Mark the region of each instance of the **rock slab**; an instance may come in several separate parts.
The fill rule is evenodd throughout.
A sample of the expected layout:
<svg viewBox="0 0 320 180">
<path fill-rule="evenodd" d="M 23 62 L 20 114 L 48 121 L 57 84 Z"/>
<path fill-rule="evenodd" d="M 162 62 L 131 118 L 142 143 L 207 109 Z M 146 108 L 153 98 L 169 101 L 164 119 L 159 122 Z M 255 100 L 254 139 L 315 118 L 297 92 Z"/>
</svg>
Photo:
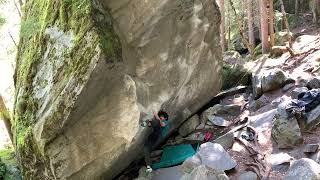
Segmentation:
<svg viewBox="0 0 320 180">
<path fill-rule="evenodd" d="M 208 142 L 201 145 L 198 153 L 196 154 L 200 157 L 202 164 L 207 166 L 213 169 L 221 171 L 229 170 L 234 168 L 237 164 L 224 149 L 220 144 Z"/>
</svg>

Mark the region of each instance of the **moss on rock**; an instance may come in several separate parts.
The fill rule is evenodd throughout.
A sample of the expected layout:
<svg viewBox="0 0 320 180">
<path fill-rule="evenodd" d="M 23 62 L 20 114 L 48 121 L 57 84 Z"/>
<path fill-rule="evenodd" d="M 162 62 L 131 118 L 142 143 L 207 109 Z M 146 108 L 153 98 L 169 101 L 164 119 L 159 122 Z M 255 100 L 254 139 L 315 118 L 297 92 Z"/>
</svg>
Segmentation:
<svg viewBox="0 0 320 180">
<path fill-rule="evenodd" d="M 250 77 L 251 79 L 251 73 L 238 66 L 228 65 L 229 64 L 224 64 L 222 70 L 222 90 L 230 89 L 230 88 L 241 85 L 249 85 L 251 82 Z"/>
<path fill-rule="evenodd" d="M 42 100 L 36 97 L 37 89 L 37 84 L 43 88 L 49 85 L 49 81 L 44 82 L 36 79 L 37 73 L 39 73 L 41 66 L 47 62 L 52 66 L 56 66 L 58 59 L 62 64 L 54 74 L 53 80 L 54 88 L 51 88 L 53 109 L 51 114 L 47 117 L 44 127 L 51 130 L 45 133 L 52 135 L 52 139 L 61 126 L 64 116 L 67 116 L 70 111 L 69 105 L 76 99 L 76 92 L 65 92 L 67 87 L 72 90 L 81 87 L 87 77 L 85 74 L 90 70 L 89 66 L 93 58 L 103 52 L 107 59 L 113 62 L 121 60 L 121 44 L 113 31 L 112 22 L 107 13 L 97 2 L 89 0 L 77 1 L 79 0 L 28 0 L 25 5 L 21 26 L 20 44 L 19 42 L 16 64 L 15 81 L 16 90 L 15 97 L 15 104 L 13 129 L 15 142 L 19 156 L 19 162 L 27 179 L 30 177 L 42 179 L 55 176 L 48 166 L 48 159 L 45 155 L 44 149 L 46 142 L 49 138 L 41 144 L 35 142 L 35 136 L 33 132 L 34 125 L 38 120 L 36 113 L 43 104 Z M 58 49 L 55 47 L 59 38 L 52 38 L 47 29 L 52 29 L 56 28 L 63 34 L 71 34 L 72 40 L 71 46 Z M 45 178 L 43 174 L 38 174 L 33 170 L 37 164 L 48 172 Z M 65 98 L 63 93 L 71 93 L 70 98 Z M 102 18 L 95 18 L 98 14 Z M 69 85 L 72 78 L 73 84 Z"/>
</svg>

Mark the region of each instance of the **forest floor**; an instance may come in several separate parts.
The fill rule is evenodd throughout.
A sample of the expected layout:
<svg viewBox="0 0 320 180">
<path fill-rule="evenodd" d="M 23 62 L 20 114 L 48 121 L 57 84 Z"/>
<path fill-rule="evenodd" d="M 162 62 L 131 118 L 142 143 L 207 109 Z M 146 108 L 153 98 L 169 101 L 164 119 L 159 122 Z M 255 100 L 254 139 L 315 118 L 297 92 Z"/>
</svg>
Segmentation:
<svg viewBox="0 0 320 180">
<path fill-rule="evenodd" d="M 292 91 L 297 87 L 302 87 L 302 83 L 320 75 L 320 29 L 312 25 L 298 28 L 291 30 L 295 33 L 299 35 L 293 43 L 292 49 L 296 55 L 292 57 L 289 53 L 284 53 L 281 57 L 275 58 L 271 58 L 266 55 L 261 56 L 259 59 L 244 64 L 245 67 L 253 72 L 258 73 L 267 69 L 280 69 L 286 73 L 289 77 L 295 80 L 295 84 L 290 88 L 286 89 L 284 88 L 265 93 L 263 94 L 264 98 L 260 100 L 262 105 L 258 108 L 253 108 L 248 106 L 254 101 L 251 90 L 244 93 L 240 93 L 220 99 L 220 104 L 234 104 L 241 105 L 243 109 L 241 114 L 232 121 L 236 121 L 248 117 L 249 125 L 255 128 L 257 135 L 257 141 L 253 142 L 249 142 L 262 156 L 263 161 L 266 164 L 261 164 L 265 172 L 260 173 L 269 177 L 266 179 L 277 180 L 282 179 L 290 167 L 290 163 L 297 159 L 306 158 L 310 158 L 310 154 L 303 153 L 306 144 L 318 144 L 320 141 L 320 127 L 318 127 L 311 132 L 307 132 L 301 131 L 304 142 L 294 147 L 286 149 L 280 149 L 272 137 L 272 129 L 278 105 L 282 102 L 291 99 Z M 252 169 L 252 164 L 260 165 L 257 161 L 243 144 L 238 141 L 234 141 L 232 148 L 227 150 L 230 156 L 237 162 L 237 166 L 233 170 L 225 172 L 231 180 L 237 180 L 241 174 Z M 169 176 L 164 176 L 163 173 L 178 172 L 179 166 L 176 167 L 161 169 L 155 172 L 152 179 L 164 179 Z M 209 131 L 214 133 L 214 139 L 233 128 L 233 127 L 207 129 L 204 131 Z"/>
<path fill-rule="evenodd" d="M 283 54 L 281 57 L 274 59 L 264 56 L 255 61 L 246 64 L 247 68 L 252 69 L 255 73 L 263 69 L 270 69 L 279 68 L 288 74 L 292 79 L 296 80 L 295 86 L 286 91 L 281 89 L 270 92 L 264 94 L 266 101 L 263 107 L 259 108 L 258 110 L 246 109 L 241 116 L 247 116 L 250 122 L 256 129 L 258 133 L 258 146 L 260 151 L 268 162 L 276 161 L 279 157 L 281 161 L 281 156 L 275 156 L 284 153 L 288 153 L 293 159 L 310 158 L 309 154 L 302 153 L 306 144 L 318 144 L 320 141 L 320 126 L 311 132 L 302 132 L 303 142 L 302 144 L 290 149 L 280 149 L 272 138 L 271 133 L 274 118 L 277 106 L 273 105 L 290 98 L 291 92 L 295 87 L 299 87 L 302 81 L 307 81 L 314 77 L 319 76 L 320 70 L 320 29 L 314 26 L 311 26 L 306 29 L 304 28 L 297 28 L 292 31 L 301 34 L 295 41 L 292 48 L 295 53 L 299 55 L 293 57 L 288 53 Z M 248 168 L 247 163 L 254 163 L 253 159 L 250 154 L 242 145 L 236 142 L 228 152 L 238 164 L 235 171 L 228 173 L 230 179 L 237 179 L 241 173 L 245 171 Z M 287 161 L 283 159 L 287 164 L 273 167 L 269 164 L 267 164 L 271 170 L 269 175 L 269 179 L 283 179 L 284 174 L 287 172 L 292 159 Z M 233 101 L 240 102 L 239 99 L 245 99 L 244 96 L 250 96 L 250 94 L 236 94 L 223 100 L 220 103 L 228 104 L 232 104 Z M 243 105 L 247 102 L 243 100 L 241 105 Z"/>
</svg>

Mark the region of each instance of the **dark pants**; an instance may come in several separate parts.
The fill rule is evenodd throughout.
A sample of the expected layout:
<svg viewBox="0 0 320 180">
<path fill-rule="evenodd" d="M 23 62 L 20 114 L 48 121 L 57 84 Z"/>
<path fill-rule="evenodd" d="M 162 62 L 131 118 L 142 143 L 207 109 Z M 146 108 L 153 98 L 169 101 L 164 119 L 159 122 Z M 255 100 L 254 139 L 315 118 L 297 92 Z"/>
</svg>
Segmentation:
<svg viewBox="0 0 320 180">
<path fill-rule="evenodd" d="M 152 164 L 150 156 L 153 149 L 157 148 L 156 147 L 160 142 L 162 138 L 162 136 L 160 135 L 156 135 L 152 134 L 150 135 L 146 138 L 146 139 L 144 143 L 144 153 L 146 165 L 149 166 Z"/>
</svg>

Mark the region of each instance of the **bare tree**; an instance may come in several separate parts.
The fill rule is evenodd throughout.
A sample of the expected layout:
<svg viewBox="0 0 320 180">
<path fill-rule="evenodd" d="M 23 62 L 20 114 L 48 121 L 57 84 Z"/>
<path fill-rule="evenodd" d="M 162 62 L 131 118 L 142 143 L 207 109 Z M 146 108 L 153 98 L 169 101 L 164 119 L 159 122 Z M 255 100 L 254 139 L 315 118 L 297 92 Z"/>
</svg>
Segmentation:
<svg viewBox="0 0 320 180">
<path fill-rule="evenodd" d="M 219 0 L 219 5 L 221 13 L 221 17 L 220 32 L 220 41 L 223 53 L 224 51 L 225 53 L 225 9 L 224 0 Z"/>
<path fill-rule="evenodd" d="M 231 43 L 231 18 L 230 14 L 231 14 L 230 10 L 230 6 L 226 6 L 228 7 L 227 11 L 229 12 L 227 12 L 228 18 L 228 50 L 230 50 L 232 46 Z"/>
<path fill-rule="evenodd" d="M 21 18 L 22 16 L 21 12 L 15 0 L 13 0 L 15 6 L 18 13 Z M 20 7 L 21 7 L 21 6 L 20 5 Z"/>
<path fill-rule="evenodd" d="M 270 42 L 272 48 L 275 44 L 275 40 L 274 25 L 274 15 L 273 0 L 269 0 L 269 19 L 270 35 Z"/>
<path fill-rule="evenodd" d="M 286 29 L 289 37 L 289 47 L 292 47 L 292 42 L 290 33 L 289 24 L 287 19 L 285 10 L 283 0 L 280 0 L 281 11 L 283 16 L 283 23 L 284 25 L 283 29 Z"/>
<path fill-rule="evenodd" d="M 250 54 L 253 54 L 253 48 L 250 44 L 248 40 L 245 38 L 244 34 L 243 25 L 241 20 L 233 4 L 232 0 L 229 0 L 230 5 L 234 14 L 236 18 L 239 31 L 240 36 L 242 41 L 248 49 Z"/>
<path fill-rule="evenodd" d="M 261 32 L 262 48 L 262 53 L 264 54 L 268 53 L 270 48 L 269 49 L 268 34 L 268 23 L 267 14 L 266 1 L 264 0 L 260 0 L 260 12 L 261 20 Z"/>
<path fill-rule="evenodd" d="M 298 15 L 299 11 L 299 0 L 295 0 L 295 15 Z"/>
<path fill-rule="evenodd" d="M 253 27 L 253 11 L 252 0 L 246 0 L 247 7 L 248 9 L 247 8 L 248 24 L 248 34 L 250 46 L 251 45 L 254 49 L 255 45 L 254 30 Z"/>
<path fill-rule="evenodd" d="M 9 112 L 4 103 L 2 96 L 0 94 L 0 119 L 2 119 L 3 120 L 5 125 L 11 141 L 12 144 L 13 141 L 13 135 L 11 129 L 11 124 Z"/>
</svg>

